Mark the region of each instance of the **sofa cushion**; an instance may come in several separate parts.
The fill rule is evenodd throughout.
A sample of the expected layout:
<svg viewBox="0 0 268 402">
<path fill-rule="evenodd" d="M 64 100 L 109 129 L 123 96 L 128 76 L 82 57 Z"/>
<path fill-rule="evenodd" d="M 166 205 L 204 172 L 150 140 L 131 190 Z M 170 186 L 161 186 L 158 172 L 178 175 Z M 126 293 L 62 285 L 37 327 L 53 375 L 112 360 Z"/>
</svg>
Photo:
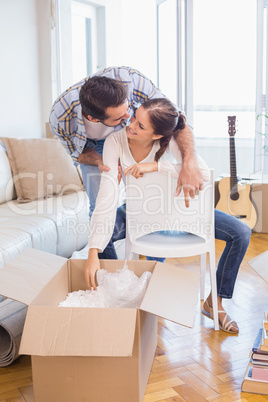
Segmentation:
<svg viewBox="0 0 268 402">
<path fill-rule="evenodd" d="M 0 268 L 7 264 L 26 248 L 29 247 L 56 254 L 57 250 L 57 229 L 53 221 L 47 218 L 38 216 L 28 217 L 19 216 L 16 218 L 10 219 L 4 222 L 0 221 L 0 251 L 1 257 L 0 264 Z M 1 260 L 3 260 L 3 265 L 1 265 Z"/>
<path fill-rule="evenodd" d="M 6 138 L 1 138 L 6 148 L 13 176 L 16 191 L 19 202 L 28 202 L 38 199 L 76 192 L 84 188 L 76 168 L 73 165 L 70 157 L 57 139 L 28 139 Z"/>
<path fill-rule="evenodd" d="M 69 258 L 75 250 L 79 250 L 87 244 L 89 232 L 89 202 L 88 197 L 85 191 L 78 192 L 60 196 L 36 200 L 29 203 L 19 203 L 15 200 L 0 205 L 0 268 L 14 257 L 26 247 L 31 247 Z M 13 230 L 18 235 L 23 236 L 18 238 L 14 238 Z M 25 235 L 27 239 L 25 242 Z"/>
<path fill-rule="evenodd" d="M 14 183 L 12 178 L 12 174 L 10 166 L 4 145 L 0 140 L 0 204 L 11 200 L 15 198 L 16 196 L 14 187 Z"/>
</svg>

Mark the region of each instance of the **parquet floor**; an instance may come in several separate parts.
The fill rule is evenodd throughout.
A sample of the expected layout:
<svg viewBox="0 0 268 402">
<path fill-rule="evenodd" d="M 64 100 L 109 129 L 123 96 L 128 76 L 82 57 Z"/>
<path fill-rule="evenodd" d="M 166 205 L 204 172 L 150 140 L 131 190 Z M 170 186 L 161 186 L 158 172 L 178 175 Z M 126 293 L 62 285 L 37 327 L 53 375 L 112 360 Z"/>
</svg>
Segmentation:
<svg viewBox="0 0 268 402">
<path fill-rule="evenodd" d="M 249 260 L 268 249 L 268 234 L 260 234 L 254 233 L 249 248 L 241 267 L 236 285 L 233 299 L 226 301 L 224 305 L 231 317 L 237 321 L 240 329 L 239 336 L 230 336 L 220 331 L 216 333 L 213 329 L 213 321 L 201 315 L 201 303 L 197 307 L 195 324 L 192 330 L 159 318 L 159 329 L 158 346 L 143 402 L 153 402 L 157 401 L 174 402 L 184 401 L 195 402 L 209 401 L 218 402 L 241 401 L 259 402 L 268 400 L 268 396 L 245 393 L 241 393 L 240 388 L 244 373 L 248 362 L 250 349 L 261 325 L 263 312 L 268 310 L 268 284 L 247 264 Z M 33 396 L 30 357 L 22 356 L 9 367 L 0 369 L 0 402 L 34 402 Z M 198 269 L 199 258 L 190 258 L 181 260 L 177 259 L 168 261 L 179 265 L 186 264 L 193 269 Z M 223 250 L 223 242 L 217 241 L 216 245 L 217 259 Z M 209 294 L 209 275 L 207 275 L 206 293 Z"/>
</svg>

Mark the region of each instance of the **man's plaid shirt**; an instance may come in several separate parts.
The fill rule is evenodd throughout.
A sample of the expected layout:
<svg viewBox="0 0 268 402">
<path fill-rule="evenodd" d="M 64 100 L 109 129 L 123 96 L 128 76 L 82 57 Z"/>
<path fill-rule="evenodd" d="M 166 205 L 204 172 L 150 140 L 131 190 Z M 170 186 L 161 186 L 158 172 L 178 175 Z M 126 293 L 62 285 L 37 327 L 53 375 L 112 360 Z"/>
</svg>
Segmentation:
<svg viewBox="0 0 268 402">
<path fill-rule="evenodd" d="M 62 144 L 71 156 L 76 166 L 78 164 L 77 160 L 79 155 L 84 149 L 87 139 L 84 123 L 83 122 L 81 105 L 79 99 L 79 93 L 82 86 L 89 78 L 86 78 L 68 89 L 57 99 L 53 105 L 50 116 L 50 127 L 52 131 L 60 140 Z M 142 103 L 149 99 L 164 97 L 158 88 L 147 78 L 137 70 L 127 67 L 109 67 L 93 75 L 104 76 L 122 81 L 127 86 L 129 106 L 128 110 L 131 119 L 136 108 Z M 120 130 L 125 124 L 114 127 L 115 131 Z"/>
</svg>

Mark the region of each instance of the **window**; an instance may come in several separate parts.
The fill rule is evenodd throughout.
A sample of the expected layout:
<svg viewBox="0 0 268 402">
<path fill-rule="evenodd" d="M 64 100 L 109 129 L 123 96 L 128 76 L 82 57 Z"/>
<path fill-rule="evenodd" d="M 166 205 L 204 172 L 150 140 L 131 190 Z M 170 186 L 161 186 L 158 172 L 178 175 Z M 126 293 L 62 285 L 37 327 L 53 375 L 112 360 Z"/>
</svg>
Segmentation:
<svg viewBox="0 0 268 402">
<path fill-rule="evenodd" d="M 97 71 L 98 50 L 97 45 L 97 21 L 96 8 L 92 6 L 73 1 L 72 4 L 72 69 L 73 81 L 74 83 L 79 81 L 85 77 L 91 75 L 93 71 Z"/>
<path fill-rule="evenodd" d="M 157 9 L 158 19 L 157 17 L 158 39 L 158 51 L 157 55 L 158 59 L 158 82 L 157 84 L 164 94 L 175 103 L 177 103 L 178 96 L 177 90 L 178 86 L 177 63 L 177 0 L 163 1 L 160 0 Z"/>
<path fill-rule="evenodd" d="M 256 25 L 257 17 L 256 2 L 251 0 L 206 0 L 200 1 L 194 0 L 193 13 L 193 76 L 194 98 L 194 119 L 197 137 L 226 138 L 226 115 L 236 115 L 238 122 L 237 132 L 236 136 L 240 138 L 255 138 L 255 105 L 256 83 Z"/>
<path fill-rule="evenodd" d="M 159 86 L 172 100 L 176 97 L 176 102 L 185 112 L 194 127 L 197 149 L 211 167 L 215 167 L 216 175 L 229 174 L 229 141 L 227 116 L 236 116 L 236 154 L 238 175 L 249 175 L 262 166 L 262 162 L 255 163 L 263 153 L 264 136 L 260 134 L 264 129 L 264 123 L 256 120 L 257 114 L 264 113 L 263 104 L 267 74 L 265 66 L 267 9 L 265 0 L 158 0 L 158 66 Z M 171 87 L 174 83 L 178 83 L 178 91 Z M 167 59 L 167 50 L 173 56 Z M 173 53 L 177 54 L 174 62 Z M 255 145 L 255 155 L 253 150 Z"/>
</svg>

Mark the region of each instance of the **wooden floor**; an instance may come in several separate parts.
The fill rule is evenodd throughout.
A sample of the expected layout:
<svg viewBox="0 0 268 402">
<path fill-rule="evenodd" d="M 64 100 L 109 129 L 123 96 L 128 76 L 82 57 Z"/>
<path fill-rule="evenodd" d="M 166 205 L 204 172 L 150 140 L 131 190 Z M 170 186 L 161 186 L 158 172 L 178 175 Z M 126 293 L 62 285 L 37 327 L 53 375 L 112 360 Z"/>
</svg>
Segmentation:
<svg viewBox="0 0 268 402">
<path fill-rule="evenodd" d="M 249 260 L 268 249 L 268 234 L 253 234 L 249 248 L 240 270 L 233 299 L 227 300 L 224 305 L 231 317 L 237 321 L 240 329 L 239 336 L 229 336 L 221 331 L 214 333 L 213 322 L 199 313 L 202 305 L 198 304 L 194 328 L 190 329 L 161 319 L 159 321 L 159 330 L 158 347 L 145 395 L 144 402 L 164 401 L 168 402 L 187 401 L 193 402 L 210 401 L 220 401 L 224 402 L 235 401 L 260 401 L 268 400 L 268 396 L 245 393 L 241 393 L 240 389 L 242 380 L 249 358 L 249 352 L 259 329 L 261 325 L 263 312 L 268 310 L 268 284 L 246 264 Z M 17 402 L 34 402 L 32 385 L 30 357 L 22 356 L 9 367 L 0 369 L 0 402 L 8 401 Z M 169 260 L 169 262 L 181 265 L 187 263 L 191 269 L 198 269 L 198 258 Z M 223 243 L 217 240 L 216 249 L 218 259 L 223 249 Z M 209 277 L 206 286 L 209 293 Z"/>
</svg>

